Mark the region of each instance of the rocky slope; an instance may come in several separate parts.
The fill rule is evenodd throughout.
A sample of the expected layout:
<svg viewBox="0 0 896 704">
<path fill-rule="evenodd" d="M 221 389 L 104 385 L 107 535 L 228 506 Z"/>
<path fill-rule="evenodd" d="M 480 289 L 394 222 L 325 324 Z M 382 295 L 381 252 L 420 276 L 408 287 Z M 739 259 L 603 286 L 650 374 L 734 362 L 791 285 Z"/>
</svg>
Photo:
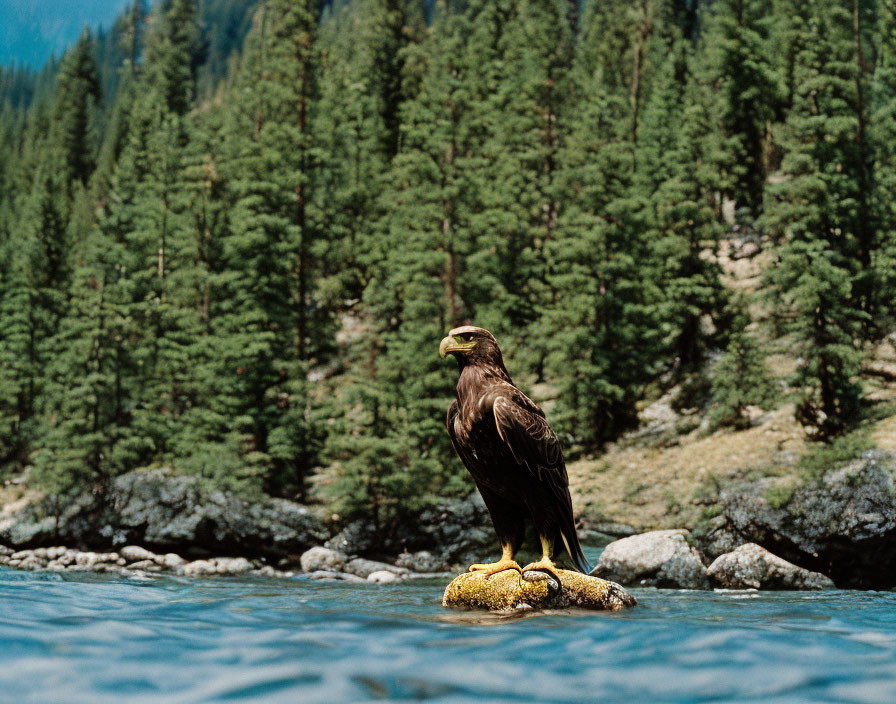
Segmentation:
<svg viewBox="0 0 896 704">
<path fill-rule="evenodd" d="M 798 565 L 830 576 L 839 586 L 888 589 L 896 586 L 896 468 L 892 455 L 879 451 L 869 451 L 859 459 L 827 472 L 817 480 L 808 480 L 794 488 L 782 483 L 780 478 L 770 477 L 737 483 L 723 489 L 720 494 L 722 514 L 715 520 L 705 542 L 709 553 L 743 542 L 753 542 Z"/>
</svg>

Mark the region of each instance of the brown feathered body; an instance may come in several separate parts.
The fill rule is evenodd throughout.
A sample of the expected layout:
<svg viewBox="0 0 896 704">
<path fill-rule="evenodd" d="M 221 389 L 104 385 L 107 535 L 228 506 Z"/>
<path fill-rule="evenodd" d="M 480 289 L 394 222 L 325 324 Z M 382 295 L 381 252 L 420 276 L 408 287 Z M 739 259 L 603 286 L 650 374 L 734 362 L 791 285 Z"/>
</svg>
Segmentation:
<svg viewBox="0 0 896 704">
<path fill-rule="evenodd" d="M 456 452 L 472 476 L 485 502 L 502 545 L 511 545 L 515 553 L 522 543 L 527 524 L 532 523 L 540 536 L 558 549 L 565 549 L 577 569 L 586 573 L 591 571 L 577 539 L 567 473 L 561 446 L 541 409 L 515 386 L 504 365 L 500 350 L 493 336 L 482 328 L 459 328 L 476 331 L 469 336 L 478 343 L 470 350 L 456 355 L 461 369 L 456 391 L 457 398 L 449 408 L 446 425 Z"/>
</svg>

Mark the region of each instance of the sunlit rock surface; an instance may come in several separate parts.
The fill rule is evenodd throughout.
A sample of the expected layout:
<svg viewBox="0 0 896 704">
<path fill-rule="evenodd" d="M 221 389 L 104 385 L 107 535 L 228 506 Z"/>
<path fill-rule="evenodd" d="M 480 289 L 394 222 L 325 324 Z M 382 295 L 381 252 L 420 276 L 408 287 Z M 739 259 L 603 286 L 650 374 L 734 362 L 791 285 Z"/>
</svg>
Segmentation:
<svg viewBox="0 0 896 704">
<path fill-rule="evenodd" d="M 595 574 L 622 584 L 634 586 L 653 586 L 663 588 L 708 589 L 710 585 L 701 556 L 688 542 L 688 531 L 680 529 L 654 531 L 625 538 L 615 541 L 605 548 L 599 559 Z"/>
<path fill-rule="evenodd" d="M 828 576 L 801 568 L 773 554 L 752 542 L 739 547 L 733 551 L 717 558 L 708 569 L 709 576 L 723 587 L 736 589 L 753 588 L 757 589 L 816 590 L 834 588 L 834 583 Z"/>
<path fill-rule="evenodd" d="M 573 608 L 614 611 L 636 605 L 637 601 L 619 585 L 602 579 L 566 570 L 558 570 L 559 583 L 547 573 L 527 571 L 522 579 L 517 571 L 508 570 L 488 577 L 481 571 L 464 573 L 458 576 L 447 587 L 442 601 L 444 607 L 504 611 L 520 608 L 558 609 Z"/>
</svg>

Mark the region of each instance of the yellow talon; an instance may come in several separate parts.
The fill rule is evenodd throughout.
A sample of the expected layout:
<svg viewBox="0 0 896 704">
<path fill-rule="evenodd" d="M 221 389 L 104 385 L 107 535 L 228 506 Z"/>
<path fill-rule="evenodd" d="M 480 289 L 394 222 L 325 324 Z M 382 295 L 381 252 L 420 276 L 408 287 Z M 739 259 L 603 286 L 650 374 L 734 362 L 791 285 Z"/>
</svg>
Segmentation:
<svg viewBox="0 0 896 704">
<path fill-rule="evenodd" d="M 546 557 L 542 557 L 539 561 L 531 563 L 521 569 L 521 574 L 531 570 L 545 572 L 549 574 L 560 584 L 563 584 L 557 571 L 558 569 L 550 559 Z"/>
<path fill-rule="evenodd" d="M 513 570 L 522 574 L 522 570 L 516 561 L 512 559 L 503 559 L 495 563 L 475 564 L 469 567 L 469 572 L 480 571 L 486 571 L 485 577 L 486 579 L 497 573 L 509 570 Z"/>
</svg>

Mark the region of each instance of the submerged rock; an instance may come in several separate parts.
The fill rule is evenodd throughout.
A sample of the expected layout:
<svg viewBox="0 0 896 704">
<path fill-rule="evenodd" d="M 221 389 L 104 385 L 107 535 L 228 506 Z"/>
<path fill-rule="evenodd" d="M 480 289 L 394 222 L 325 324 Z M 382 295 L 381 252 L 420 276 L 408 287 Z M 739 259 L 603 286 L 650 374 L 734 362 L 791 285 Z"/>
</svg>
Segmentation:
<svg viewBox="0 0 896 704">
<path fill-rule="evenodd" d="M 647 586 L 692 589 L 708 589 L 710 585 L 701 556 L 686 540 L 689 534 L 686 529 L 654 531 L 625 538 L 610 543 L 603 551 L 593 574 L 629 586 Z"/>
<path fill-rule="evenodd" d="M 834 582 L 824 575 L 801 568 L 769 552 L 760 546 L 753 543 L 748 543 L 731 552 L 718 557 L 707 570 L 709 576 L 724 588 L 738 589 L 753 588 L 757 589 L 814 590 L 834 588 Z"/>
<path fill-rule="evenodd" d="M 307 578 L 315 580 L 330 580 L 360 583 L 368 581 L 360 577 L 353 575 L 347 573 L 329 570 L 316 570 L 306 575 Z"/>
<path fill-rule="evenodd" d="M 742 542 L 754 542 L 798 566 L 828 575 L 841 587 L 888 589 L 896 586 L 896 484 L 893 457 L 887 453 L 869 450 L 863 457 L 840 468 L 828 472 L 818 480 L 790 489 L 785 493 L 774 477 L 728 486 L 720 494 L 725 524 L 720 529 L 736 536 Z"/>
<path fill-rule="evenodd" d="M 382 562 L 360 558 L 356 558 L 345 564 L 344 571 L 358 576 L 364 578 L 368 578 L 371 574 L 379 572 L 388 572 L 397 575 L 403 575 L 409 573 L 406 569 Z"/>
<path fill-rule="evenodd" d="M 508 570 L 488 577 L 481 571 L 464 573 L 455 578 L 446 588 L 442 603 L 444 607 L 504 611 L 520 608 L 538 608 L 542 609 L 577 608 L 614 611 L 636 605 L 637 600 L 616 583 L 566 570 L 558 570 L 560 583 L 545 573 L 534 574 L 526 573 L 531 579 L 522 579 L 517 571 Z"/>
<path fill-rule="evenodd" d="M 368 582 L 383 584 L 393 583 L 401 580 L 401 577 L 393 571 L 385 570 L 380 570 L 369 573 L 366 578 Z"/>
<path fill-rule="evenodd" d="M 152 572 L 158 572 L 163 569 L 154 561 L 150 559 L 146 559 L 129 564 L 127 569 L 140 570 Z"/>
</svg>

